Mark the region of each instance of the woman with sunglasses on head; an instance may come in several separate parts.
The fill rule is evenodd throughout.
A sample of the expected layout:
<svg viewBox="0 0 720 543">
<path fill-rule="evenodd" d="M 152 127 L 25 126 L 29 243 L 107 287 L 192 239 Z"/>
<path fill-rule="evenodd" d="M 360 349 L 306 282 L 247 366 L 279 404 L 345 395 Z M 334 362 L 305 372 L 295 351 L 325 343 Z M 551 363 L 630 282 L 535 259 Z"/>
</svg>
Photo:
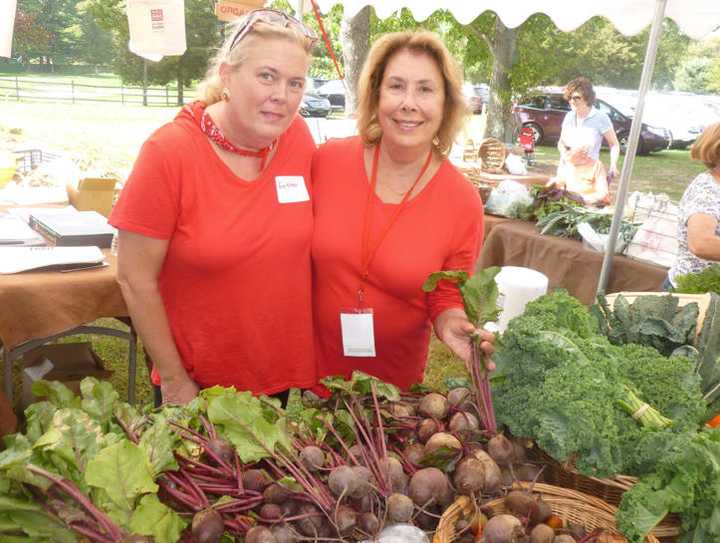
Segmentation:
<svg viewBox="0 0 720 543">
<path fill-rule="evenodd" d="M 558 148 L 560 152 L 560 162 L 556 176 L 549 182 L 580 195 L 588 205 L 607 205 L 610 201 L 608 182 L 608 175 L 612 178 L 618 175 L 617 164 L 620 152 L 620 146 L 611 121 L 607 114 L 593 107 L 595 95 L 591 82 L 587 78 L 579 77 L 566 84 L 563 97 L 569 102 L 571 109 L 563 120 Z M 610 151 L 610 168 L 607 172 L 599 157 L 603 138 L 607 141 Z"/>
<path fill-rule="evenodd" d="M 234 25 L 209 68 L 200 90 L 200 100 L 184 107 L 172 122 L 160 128 L 145 142 L 109 221 L 119 230 L 118 279 L 133 322 L 154 364 L 153 381 L 160 384 L 164 402 L 185 403 L 193 399 L 199 389 L 215 385 L 232 386 L 255 393 L 280 394 L 292 387 L 309 387 L 316 382 L 312 334 L 310 288 L 311 282 L 310 249 L 313 220 L 309 181 L 311 159 L 315 146 L 305 122 L 297 115 L 315 36 L 298 21 L 276 10 L 255 10 Z"/>
<path fill-rule="evenodd" d="M 457 286 L 443 280 L 437 290 L 427 295 L 421 288 L 430 273 L 441 270 L 462 270 L 473 272 L 483 236 L 483 207 L 477 191 L 445 158 L 467 113 L 459 68 L 438 36 L 429 32 L 403 32 L 385 35 L 374 43 L 359 79 L 358 136 L 330 141 L 320 147 L 313 161 L 315 228 L 313 240 L 313 291 L 317 358 L 320 377 L 335 375 L 349 377 L 356 368 L 405 389 L 423 380 L 431 330 L 467 363 L 470 357 L 470 336 L 477 332 L 466 316 Z M 481 332 L 483 350 L 492 353 L 491 334 Z"/>
</svg>

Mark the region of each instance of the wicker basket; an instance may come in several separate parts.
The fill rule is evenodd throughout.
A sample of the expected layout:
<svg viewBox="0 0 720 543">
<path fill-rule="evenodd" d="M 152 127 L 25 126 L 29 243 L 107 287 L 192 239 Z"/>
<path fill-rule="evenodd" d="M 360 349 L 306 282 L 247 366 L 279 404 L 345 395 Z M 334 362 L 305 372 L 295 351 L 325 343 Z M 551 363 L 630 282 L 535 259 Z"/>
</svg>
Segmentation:
<svg viewBox="0 0 720 543">
<path fill-rule="evenodd" d="M 571 466 L 560 463 L 535 446 L 530 454 L 532 460 L 545 466 L 543 472 L 543 480 L 549 484 L 577 491 L 603 501 L 614 508 L 619 505 L 623 494 L 639 480 L 634 476 L 619 475 L 613 478 L 599 478 L 583 475 Z M 675 537 L 679 535 L 681 521 L 678 515 L 672 514 L 667 517 L 651 531 L 652 535 L 658 538 Z"/>
<path fill-rule="evenodd" d="M 504 144 L 499 140 L 495 138 L 485 138 L 480 144 L 478 150 L 478 158 L 480 165 L 482 171 L 493 173 L 505 173 L 504 164 L 507 152 Z"/>
<path fill-rule="evenodd" d="M 616 508 L 595 497 L 572 490 L 540 483 L 536 483 L 533 488 L 535 492 L 541 494 L 544 501 L 549 504 L 554 514 L 560 517 L 565 521 L 583 525 L 588 532 L 598 528 L 604 529 L 614 534 L 619 534 L 615 521 Z M 455 539 L 455 523 L 463 516 L 468 517 L 474 513 L 474 506 L 469 498 L 461 495 L 443 514 L 433 539 L 433 543 L 452 543 Z M 494 513 L 501 514 L 505 512 L 503 499 L 497 499 L 484 504 L 484 507 L 492 509 Z M 655 535 L 649 535 L 646 539 L 646 543 L 659 543 Z M 516 483 L 515 488 L 529 488 L 527 483 Z"/>
</svg>

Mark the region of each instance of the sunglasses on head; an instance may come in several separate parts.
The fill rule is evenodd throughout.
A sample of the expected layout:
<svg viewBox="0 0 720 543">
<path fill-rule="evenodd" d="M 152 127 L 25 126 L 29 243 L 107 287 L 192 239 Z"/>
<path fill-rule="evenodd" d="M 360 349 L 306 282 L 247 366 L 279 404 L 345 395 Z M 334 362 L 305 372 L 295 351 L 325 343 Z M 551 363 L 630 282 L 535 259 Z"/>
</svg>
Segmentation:
<svg viewBox="0 0 720 543">
<path fill-rule="evenodd" d="M 243 22 L 237 29 L 229 48 L 230 52 L 252 29 L 255 24 L 259 22 L 273 26 L 285 28 L 291 28 L 299 32 L 313 43 L 318 39 L 314 31 L 301 22 L 287 14 L 281 11 L 267 8 L 254 10 L 248 13 Z"/>
</svg>

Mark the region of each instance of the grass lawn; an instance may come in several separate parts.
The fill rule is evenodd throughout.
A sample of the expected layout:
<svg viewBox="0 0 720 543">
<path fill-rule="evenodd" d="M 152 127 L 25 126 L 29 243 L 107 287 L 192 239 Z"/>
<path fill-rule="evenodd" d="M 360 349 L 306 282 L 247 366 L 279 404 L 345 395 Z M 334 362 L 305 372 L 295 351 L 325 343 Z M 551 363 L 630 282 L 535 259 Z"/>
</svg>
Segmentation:
<svg viewBox="0 0 720 543">
<path fill-rule="evenodd" d="M 76 160 L 82 170 L 91 174 L 110 174 L 125 179 L 143 141 L 158 127 L 173 118 L 179 108 L 147 108 L 117 104 L 81 104 L 31 103 L 4 101 L 0 98 L 0 148 L 20 144 L 27 147 L 35 145 L 53 151 L 62 151 Z M 687 185 L 703 168 L 702 164 L 690 161 L 688 151 L 664 151 L 645 157 L 637 157 L 631 182 L 631 190 L 666 192 L 674 199 L 678 199 Z M 126 398 L 127 375 L 125 342 L 115 338 L 92 336 L 92 341 L 95 349 L 114 371 L 113 384 Z M 425 383 L 434 387 L 442 387 L 445 377 L 464 375 L 464 368 L 442 344 L 432 340 Z M 547 173 L 554 173 L 558 160 L 557 148 L 540 146 L 536 151 L 538 168 Z M 150 401 L 151 393 L 143 359 L 138 360 L 137 398 L 142 402 Z M 114 77 L 102 74 L 91 79 L 108 85 Z M 122 327 L 112 319 L 104 319 L 101 324 Z M 55 79 L 71 80 L 76 76 L 55 76 Z M 603 159 L 607 165 L 609 158 L 605 150 Z M 43 74 L 29 74 L 40 79 Z"/>
<path fill-rule="evenodd" d="M 634 161 L 629 190 L 658 193 L 663 192 L 668 194 L 672 200 L 678 201 L 689 183 L 700 173 L 706 169 L 702 163 L 690 159 L 689 150 L 664 150 L 647 156 L 637 156 Z M 537 168 L 543 172 L 551 175 L 555 173 L 559 159 L 559 150 L 554 146 L 538 146 L 535 152 L 537 163 Z M 601 158 L 607 167 L 610 162 L 609 152 L 604 148 L 601 153 Z M 618 168 L 621 172 L 625 156 L 621 155 Z M 618 179 L 616 179 L 613 188 L 617 188 Z"/>
</svg>

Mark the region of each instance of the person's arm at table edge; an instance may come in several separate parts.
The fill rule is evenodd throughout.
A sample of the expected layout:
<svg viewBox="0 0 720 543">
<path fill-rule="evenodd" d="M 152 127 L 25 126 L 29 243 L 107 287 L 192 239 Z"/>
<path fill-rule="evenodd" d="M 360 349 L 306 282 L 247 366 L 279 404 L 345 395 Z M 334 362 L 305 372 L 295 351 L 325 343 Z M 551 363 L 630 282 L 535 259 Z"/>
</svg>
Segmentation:
<svg viewBox="0 0 720 543">
<path fill-rule="evenodd" d="M 118 281 L 132 321 L 160 376 L 164 402 L 172 403 L 187 403 L 196 396 L 199 388 L 187 374 L 172 336 L 167 316 L 158 285 L 158 277 L 170 242 L 119 229 Z"/>
<path fill-rule="evenodd" d="M 607 171 L 614 176 L 618 176 L 618 169 L 617 165 L 620 153 L 620 145 L 613 127 L 611 126 L 603 135 L 603 136 L 608 144 L 610 152 L 610 169 Z"/>
<path fill-rule="evenodd" d="M 720 237 L 715 234 L 718 222 L 713 216 L 703 213 L 697 213 L 690 216 L 688 220 L 688 248 L 694 255 L 705 260 L 720 261 Z"/>
</svg>

